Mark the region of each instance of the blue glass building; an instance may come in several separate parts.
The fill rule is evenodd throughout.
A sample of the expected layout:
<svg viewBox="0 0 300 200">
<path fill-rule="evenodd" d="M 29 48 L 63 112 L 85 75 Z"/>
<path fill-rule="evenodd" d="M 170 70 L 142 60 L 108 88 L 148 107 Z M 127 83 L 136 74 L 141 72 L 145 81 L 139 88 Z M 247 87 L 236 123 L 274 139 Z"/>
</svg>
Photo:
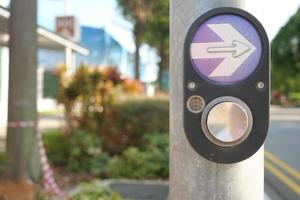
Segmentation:
<svg viewBox="0 0 300 200">
<path fill-rule="evenodd" d="M 124 75 L 132 77 L 134 72 L 134 66 L 133 61 L 134 55 L 122 46 L 113 36 L 103 29 L 96 28 L 83 26 L 81 28 L 81 37 L 80 44 L 90 50 L 90 54 L 88 56 L 80 55 L 76 55 L 76 66 L 80 66 L 82 64 L 86 64 L 93 67 L 110 66 L 117 67 Z M 39 52 L 39 61 L 40 65 L 47 69 L 55 68 L 56 67 L 64 62 L 64 53 L 50 50 L 42 49 Z"/>
</svg>

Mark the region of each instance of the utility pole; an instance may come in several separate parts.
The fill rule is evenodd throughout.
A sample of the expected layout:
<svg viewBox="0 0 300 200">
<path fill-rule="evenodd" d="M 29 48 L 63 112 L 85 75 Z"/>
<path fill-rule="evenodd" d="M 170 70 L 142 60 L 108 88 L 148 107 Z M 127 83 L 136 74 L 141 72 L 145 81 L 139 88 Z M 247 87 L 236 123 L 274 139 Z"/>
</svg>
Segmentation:
<svg viewBox="0 0 300 200">
<path fill-rule="evenodd" d="M 9 27 L 10 40 L 9 41 L 9 94 L 7 139 L 6 146 L 6 175 L 8 179 L 13 180 L 27 179 L 32 180 L 37 180 L 40 174 L 40 169 L 37 144 L 36 139 L 37 113 L 37 52 L 36 9 L 37 7 L 36 0 L 12 0 L 10 9 L 11 13 Z"/>
<path fill-rule="evenodd" d="M 239 0 L 188 0 L 184 1 L 180 0 L 171 0 L 170 11 L 171 15 L 170 30 L 171 37 L 170 42 L 170 68 L 171 78 L 170 133 L 171 140 L 170 145 L 170 200 L 184 200 L 182 199 L 194 200 L 262 200 L 264 196 L 264 178 L 263 155 L 263 146 L 255 155 L 244 161 L 233 164 L 220 164 L 209 161 L 198 154 L 193 149 L 189 143 L 184 133 L 183 116 L 183 107 L 187 104 L 183 101 L 184 91 L 183 83 L 184 59 L 184 44 L 187 33 L 193 22 L 201 15 L 214 8 L 226 6 L 243 8 L 244 4 Z"/>
</svg>

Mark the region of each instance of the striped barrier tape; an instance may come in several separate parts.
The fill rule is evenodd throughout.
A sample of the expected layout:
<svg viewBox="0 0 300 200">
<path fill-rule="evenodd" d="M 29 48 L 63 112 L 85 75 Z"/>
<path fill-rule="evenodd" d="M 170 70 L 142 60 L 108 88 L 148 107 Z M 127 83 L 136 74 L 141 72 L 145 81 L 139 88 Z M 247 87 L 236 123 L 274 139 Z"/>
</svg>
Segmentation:
<svg viewBox="0 0 300 200">
<path fill-rule="evenodd" d="M 13 122 L 8 122 L 7 125 L 7 127 L 12 128 L 21 128 L 34 127 L 35 123 L 34 121 L 11 121 Z"/>
<path fill-rule="evenodd" d="M 40 160 L 42 168 L 43 174 L 43 183 L 45 187 L 45 189 L 57 196 L 62 197 L 68 197 L 68 194 L 62 191 L 58 186 L 54 178 L 52 169 L 51 168 L 48 161 L 44 144 L 42 137 L 42 133 L 38 128 L 36 136 L 39 152 Z M 7 123 L 7 127 L 12 128 L 24 128 L 33 127 L 37 124 L 33 121 L 13 121 Z"/>
</svg>

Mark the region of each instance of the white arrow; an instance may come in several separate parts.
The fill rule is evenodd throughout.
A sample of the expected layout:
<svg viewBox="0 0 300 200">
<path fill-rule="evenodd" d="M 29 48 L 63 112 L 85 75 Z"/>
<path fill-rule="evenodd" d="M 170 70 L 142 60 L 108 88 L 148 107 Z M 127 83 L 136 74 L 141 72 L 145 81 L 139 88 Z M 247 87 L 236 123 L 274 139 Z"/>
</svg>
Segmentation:
<svg viewBox="0 0 300 200">
<path fill-rule="evenodd" d="M 230 52 L 232 52 L 233 57 L 238 57 L 244 53 L 250 50 L 251 50 L 248 46 L 236 40 L 232 42 L 232 46 L 224 47 L 211 47 L 206 50 L 210 53 Z"/>
<path fill-rule="evenodd" d="M 224 42 L 195 43 L 191 43 L 191 55 L 192 59 L 198 59 L 221 58 L 225 58 L 219 65 L 209 76 L 212 77 L 218 77 L 223 76 L 227 77 L 232 75 L 250 55 L 254 52 L 256 48 L 242 35 L 233 27 L 229 24 L 209 24 L 208 27 L 214 31 Z"/>
</svg>

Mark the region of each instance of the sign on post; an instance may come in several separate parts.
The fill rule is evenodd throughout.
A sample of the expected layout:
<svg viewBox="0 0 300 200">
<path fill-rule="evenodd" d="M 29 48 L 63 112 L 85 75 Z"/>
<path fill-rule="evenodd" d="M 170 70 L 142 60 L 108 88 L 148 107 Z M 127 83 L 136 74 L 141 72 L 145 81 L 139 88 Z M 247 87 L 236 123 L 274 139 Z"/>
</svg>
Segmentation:
<svg viewBox="0 0 300 200">
<path fill-rule="evenodd" d="M 234 163 L 246 159 L 255 153 L 262 145 L 267 134 L 269 121 L 269 44 L 266 32 L 257 19 L 245 11 L 240 9 L 227 7 L 214 9 L 199 17 L 193 24 L 188 32 L 185 43 L 184 62 L 184 99 L 185 103 L 184 112 L 184 127 L 187 138 L 194 150 L 207 159 L 219 163 Z"/>
<path fill-rule="evenodd" d="M 74 41 L 78 41 L 80 38 L 80 27 L 77 20 L 74 16 L 61 16 L 56 18 L 56 33 L 70 40 Z"/>
</svg>

